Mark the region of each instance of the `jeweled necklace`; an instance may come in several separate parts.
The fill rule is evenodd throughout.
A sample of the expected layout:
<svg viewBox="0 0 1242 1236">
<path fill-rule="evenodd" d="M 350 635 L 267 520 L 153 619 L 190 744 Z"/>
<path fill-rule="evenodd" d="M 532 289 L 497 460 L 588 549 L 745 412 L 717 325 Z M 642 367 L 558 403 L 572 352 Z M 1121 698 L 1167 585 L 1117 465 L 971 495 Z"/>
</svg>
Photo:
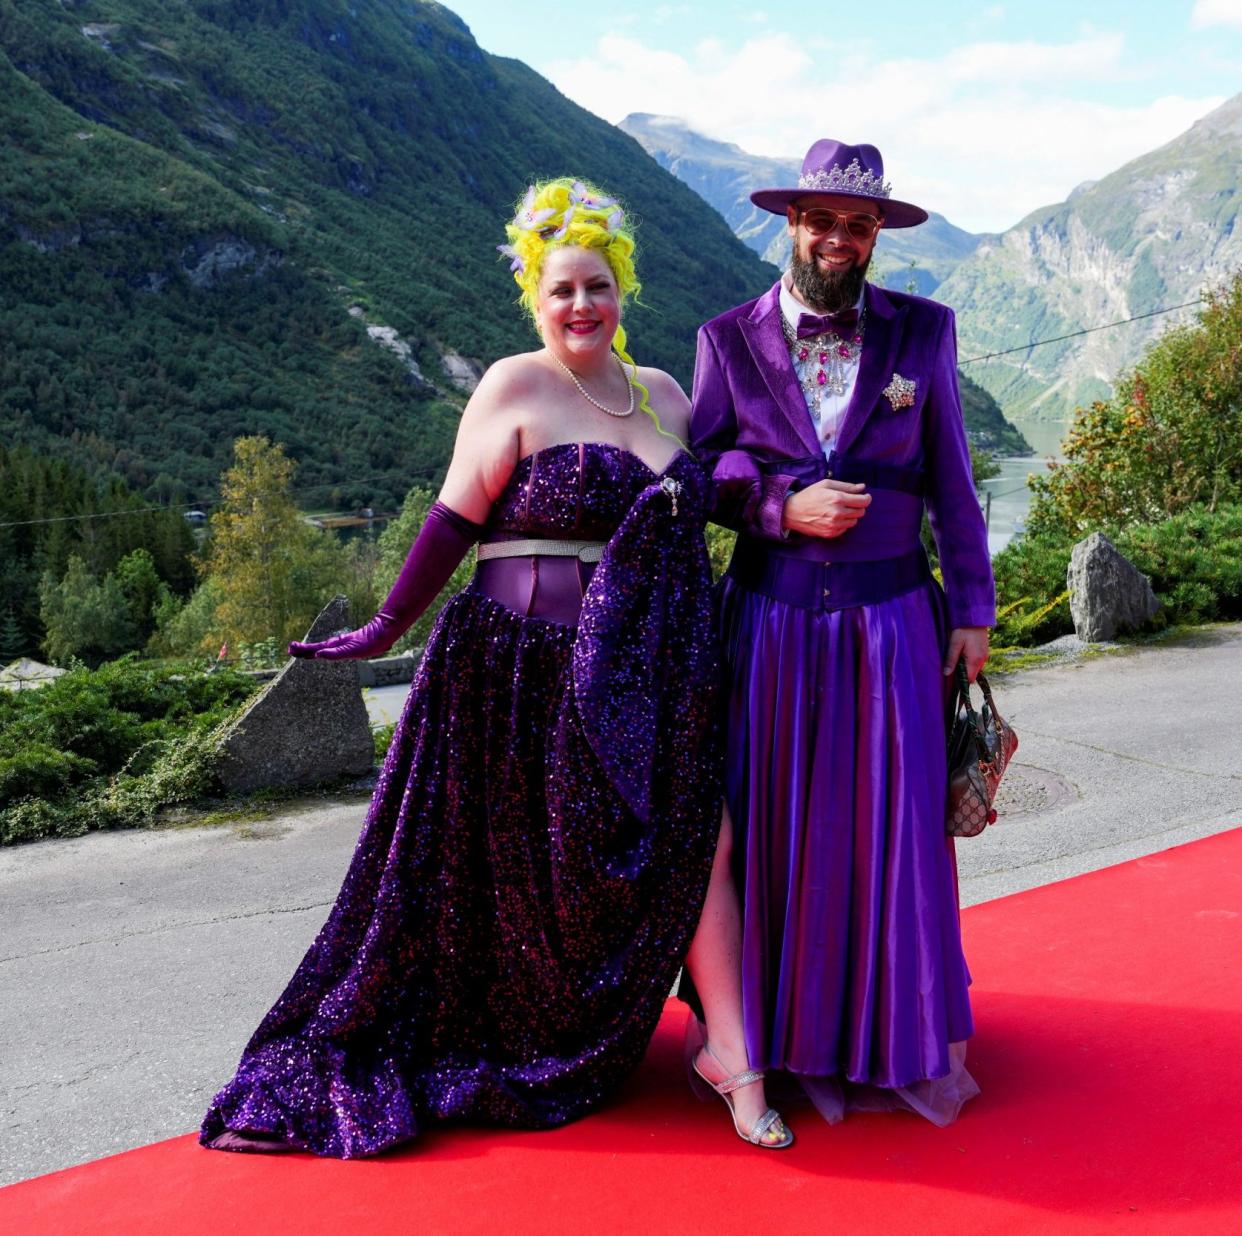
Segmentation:
<svg viewBox="0 0 1242 1236">
<path fill-rule="evenodd" d="M 798 338 L 794 326 L 781 314 L 782 328 L 794 367 L 814 422 L 818 426 L 821 414 L 821 402 L 825 395 L 840 397 L 848 391 L 850 370 L 859 362 L 863 340 L 864 319 L 861 315 L 853 333 L 847 339 L 832 329 L 816 335 Z"/>
<path fill-rule="evenodd" d="M 630 416 L 635 411 L 635 387 L 620 358 L 613 354 L 627 383 L 629 394 L 629 405 L 624 411 L 618 411 L 608 407 L 595 398 L 586 390 L 578 376 L 553 353 L 549 352 L 551 357 L 569 377 L 581 395 L 595 407 L 613 417 L 622 418 Z"/>
</svg>

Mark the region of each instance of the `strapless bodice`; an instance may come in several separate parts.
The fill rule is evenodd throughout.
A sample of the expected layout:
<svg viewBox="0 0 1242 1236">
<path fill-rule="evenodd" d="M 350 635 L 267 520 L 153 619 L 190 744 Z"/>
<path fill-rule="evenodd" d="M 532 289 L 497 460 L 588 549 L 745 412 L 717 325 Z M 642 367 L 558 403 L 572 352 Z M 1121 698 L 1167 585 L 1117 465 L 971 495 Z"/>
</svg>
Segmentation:
<svg viewBox="0 0 1242 1236">
<path fill-rule="evenodd" d="M 699 467 L 685 451 L 679 451 L 659 474 L 631 451 L 607 442 L 584 442 L 553 445 L 522 458 L 493 506 L 483 539 L 503 539 L 516 536 L 608 541 L 644 489 L 668 475 L 680 483 L 704 484 Z M 687 481 L 690 472 L 696 473 L 696 481 Z"/>
</svg>

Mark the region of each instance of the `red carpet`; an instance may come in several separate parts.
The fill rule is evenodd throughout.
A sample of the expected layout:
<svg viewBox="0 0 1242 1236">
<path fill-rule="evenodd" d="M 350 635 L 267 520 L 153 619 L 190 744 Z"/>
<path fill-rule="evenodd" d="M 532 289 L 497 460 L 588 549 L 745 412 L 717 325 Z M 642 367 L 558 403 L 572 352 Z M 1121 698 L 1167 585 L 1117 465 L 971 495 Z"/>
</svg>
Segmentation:
<svg viewBox="0 0 1242 1236">
<path fill-rule="evenodd" d="M 831 1231 L 953 1234 L 1051 1232 L 1242 1233 L 1242 835 L 1240 830 L 972 909 L 964 917 L 979 1021 L 969 1063 L 984 1090 L 956 1125 L 941 1131 L 907 1115 L 865 1115 L 829 1129 L 808 1111 L 790 1113 L 800 1141 L 790 1152 L 751 1150 L 733 1136 L 722 1104 L 702 1105 L 689 1096 L 680 1069 L 681 1007 L 671 1004 L 644 1066 L 624 1095 L 600 1114 L 556 1133 L 524 1134 L 464 1129 L 439 1130 L 406 1150 L 372 1161 L 341 1163 L 297 1155 L 277 1159 L 203 1152 L 185 1136 L 0 1190 L 0 1231 L 18 1236 L 359 1232 L 370 1236 L 441 1233 L 743 1233 L 753 1236 Z"/>
</svg>

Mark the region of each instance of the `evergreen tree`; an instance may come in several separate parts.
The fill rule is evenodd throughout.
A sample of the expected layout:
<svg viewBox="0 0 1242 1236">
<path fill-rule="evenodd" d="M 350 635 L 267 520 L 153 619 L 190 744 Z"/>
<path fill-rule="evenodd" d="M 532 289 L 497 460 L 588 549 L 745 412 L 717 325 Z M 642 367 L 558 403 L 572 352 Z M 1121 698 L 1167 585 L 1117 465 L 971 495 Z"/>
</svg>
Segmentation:
<svg viewBox="0 0 1242 1236">
<path fill-rule="evenodd" d="M 36 454 L 24 448 L 0 445 L 0 613 L 11 612 L 23 636 L 27 651 L 41 645 L 44 634 L 40 618 L 39 580 L 44 576 L 61 581 L 72 556 L 77 555 L 95 579 L 104 576 L 135 550 L 144 552 L 151 572 L 176 593 L 185 594 L 193 584 L 192 533 L 179 511 L 147 511 L 149 504 L 116 480 L 93 476 L 60 460 Z"/>
<path fill-rule="evenodd" d="M 0 621 L 0 665 L 6 665 L 26 654 L 28 644 L 26 635 L 17 619 L 14 607 L 10 604 Z"/>
<path fill-rule="evenodd" d="M 159 578 L 151 552 L 144 548 L 138 548 L 126 555 L 117 565 L 113 573 L 128 604 L 137 639 L 141 643 L 145 643 L 155 629 L 157 611 L 166 610 L 171 593 L 167 585 Z"/>
</svg>

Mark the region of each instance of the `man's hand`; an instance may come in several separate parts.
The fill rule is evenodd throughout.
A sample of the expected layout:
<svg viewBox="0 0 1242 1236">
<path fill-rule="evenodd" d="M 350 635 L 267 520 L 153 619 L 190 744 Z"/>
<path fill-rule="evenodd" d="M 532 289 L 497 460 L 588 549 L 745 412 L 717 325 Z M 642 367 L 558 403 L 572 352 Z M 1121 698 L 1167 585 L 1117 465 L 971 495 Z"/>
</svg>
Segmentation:
<svg viewBox="0 0 1242 1236">
<path fill-rule="evenodd" d="M 965 657 L 968 681 L 973 683 L 988 659 L 989 630 L 985 627 L 954 628 L 949 637 L 942 673 L 946 675 L 952 674 L 959 659 Z"/>
<path fill-rule="evenodd" d="M 833 480 L 822 480 L 789 495 L 784 504 L 782 519 L 783 530 L 821 538 L 831 538 L 839 536 L 850 529 L 862 517 L 872 500 L 862 483 L 849 483 Z"/>
</svg>

